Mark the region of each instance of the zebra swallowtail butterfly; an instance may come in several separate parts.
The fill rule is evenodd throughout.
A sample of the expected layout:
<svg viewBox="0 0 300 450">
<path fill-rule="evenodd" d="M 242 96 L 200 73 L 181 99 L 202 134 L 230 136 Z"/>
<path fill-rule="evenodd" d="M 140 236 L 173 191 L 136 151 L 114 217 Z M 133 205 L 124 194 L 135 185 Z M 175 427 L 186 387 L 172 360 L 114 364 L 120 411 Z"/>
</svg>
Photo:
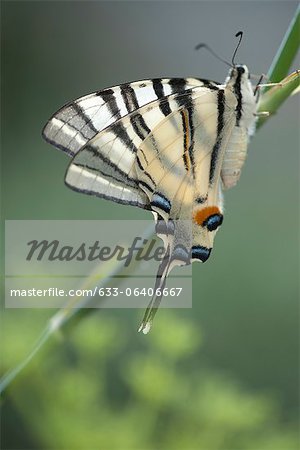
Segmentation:
<svg viewBox="0 0 300 450">
<path fill-rule="evenodd" d="M 215 235 L 223 220 L 223 190 L 233 187 L 237 182 L 247 154 L 248 137 L 255 124 L 259 90 L 254 91 L 250 82 L 248 68 L 244 65 L 235 65 L 233 56 L 230 70 L 224 84 L 196 78 L 179 78 L 153 79 L 128 83 L 102 90 L 80 98 L 66 105 L 53 115 L 43 130 L 43 136 L 47 141 L 68 154 L 72 159 L 66 172 L 65 183 L 74 190 L 128 205 L 132 205 L 152 211 L 155 217 L 157 234 L 163 239 L 166 250 L 166 256 L 159 267 L 155 288 L 163 289 L 168 274 L 173 266 L 188 264 L 194 261 L 206 261 L 210 255 Z M 157 295 L 152 300 L 146 312 L 139 331 L 148 332 L 161 299 Z M 185 229 L 182 223 L 190 223 L 189 231 Z"/>
</svg>

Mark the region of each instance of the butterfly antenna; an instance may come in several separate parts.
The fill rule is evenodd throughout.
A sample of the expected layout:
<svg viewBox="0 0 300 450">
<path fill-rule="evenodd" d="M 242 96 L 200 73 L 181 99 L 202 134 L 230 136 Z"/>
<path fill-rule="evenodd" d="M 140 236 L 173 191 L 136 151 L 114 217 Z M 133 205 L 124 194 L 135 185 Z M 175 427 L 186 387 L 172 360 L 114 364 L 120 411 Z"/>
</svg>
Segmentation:
<svg viewBox="0 0 300 450">
<path fill-rule="evenodd" d="M 204 43 L 201 43 L 195 46 L 195 50 L 200 50 L 198 49 L 204 48 L 210 52 L 213 56 L 224 63 L 230 67 L 232 67 L 232 65 L 228 62 L 222 58 L 211 49 L 208 45 Z"/>
<path fill-rule="evenodd" d="M 234 60 L 235 60 L 235 57 L 242 40 L 243 36 L 243 32 L 241 31 L 240 31 L 235 34 L 235 37 L 239 37 L 239 41 L 236 47 L 232 57 L 232 66 L 235 66 L 236 64 Z"/>
</svg>

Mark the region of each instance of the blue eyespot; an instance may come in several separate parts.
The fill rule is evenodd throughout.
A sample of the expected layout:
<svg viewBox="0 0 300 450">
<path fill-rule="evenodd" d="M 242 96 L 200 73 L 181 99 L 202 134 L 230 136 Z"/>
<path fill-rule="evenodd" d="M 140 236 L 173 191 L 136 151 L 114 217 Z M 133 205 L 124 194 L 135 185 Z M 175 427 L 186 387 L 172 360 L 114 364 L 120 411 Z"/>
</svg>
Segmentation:
<svg viewBox="0 0 300 450">
<path fill-rule="evenodd" d="M 211 251 L 211 249 L 201 246 L 193 246 L 192 249 L 192 258 L 194 259 L 198 259 L 204 262 L 209 258 Z"/>
<path fill-rule="evenodd" d="M 152 197 L 151 204 L 152 207 L 154 207 L 158 208 L 167 213 L 169 213 L 171 208 L 171 204 L 170 202 L 163 194 L 155 192 Z"/>
<path fill-rule="evenodd" d="M 223 215 L 221 214 L 214 214 L 209 217 L 203 222 L 203 226 L 206 226 L 209 231 L 213 231 L 215 230 L 222 224 L 223 220 Z"/>
</svg>

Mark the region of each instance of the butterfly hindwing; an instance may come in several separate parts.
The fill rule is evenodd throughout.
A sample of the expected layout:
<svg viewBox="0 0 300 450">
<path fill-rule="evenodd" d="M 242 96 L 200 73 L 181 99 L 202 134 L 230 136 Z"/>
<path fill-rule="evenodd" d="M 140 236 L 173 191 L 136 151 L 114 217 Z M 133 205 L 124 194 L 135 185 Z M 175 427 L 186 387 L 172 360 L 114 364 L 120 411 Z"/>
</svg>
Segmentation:
<svg viewBox="0 0 300 450">
<path fill-rule="evenodd" d="M 76 160 L 71 162 L 66 174 L 65 183 L 74 190 L 91 195 L 96 195 L 102 198 L 114 201 L 120 203 L 135 206 L 146 209 L 150 209 L 149 199 L 139 187 L 134 176 L 130 176 L 125 172 L 119 169 L 117 165 L 112 164 L 109 160 L 100 157 L 97 151 L 97 147 L 88 145 L 77 155 Z"/>
</svg>

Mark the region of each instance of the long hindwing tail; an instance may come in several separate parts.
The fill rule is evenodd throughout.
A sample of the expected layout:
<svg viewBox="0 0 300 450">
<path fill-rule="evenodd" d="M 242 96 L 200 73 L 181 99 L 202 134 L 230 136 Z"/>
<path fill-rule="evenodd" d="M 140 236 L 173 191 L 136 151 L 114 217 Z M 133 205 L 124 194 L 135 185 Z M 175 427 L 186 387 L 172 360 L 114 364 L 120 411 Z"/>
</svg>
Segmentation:
<svg viewBox="0 0 300 450">
<path fill-rule="evenodd" d="M 170 271 L 176 266 L 185 265 L 190 264 L 191 259 L 192 237 L 192 229 L 190 220 L 192 207 L 193 188 L 190 177 L 191 173 L 187 172 L 177 184 L 177 192 L 173 198 L 172 205 L 167 221 L 157 214 L 156 227 L 156 232 L 163 241 L 166 251 L 157 273 L 153 296 L 145 313 L 139 330 L 146 334 L 150 331 L 154 317 L 160 305 L 162 299 L 167 277 Z M 158 186 L 159 191 L 165 179 L 164 176 Z"/>
<path fill-rule="evenodd" d="M 156 233 L 162 238 L 166 251 L 165 256 L 158 270 L 153 297 L 146 311 L 139 330 L 146 334 L 150 330 L 152 322 L 161 302 L 167 275 L 174 266 L 190 264 L 190 253 L 192 245 L 192 236 L 191 221 L 194 189 L 192 163 L 187 165 L 187 134 L 188 130 L 183 127 L 183 116 L 192 113 L 184 108 L 180 108 L 157 126 L 139 148 L 137 156 L 138 172 L 141 188 L 145 190 L 151 203 L 151 207 L 157 217 Z"/>
<path fill-rule="evenodd" d="M 160 265 L 158 270 L 154 289 L 154 293 L 152 298 L 146 310 L 142 321 L 138 331 L 142 331 L 145 335 L 150 331 L 154 317 L 160 305 L 162 297 L 162 293 L 165 286 L 169 268 L 170 262 L 170 251 L 168 246 L 164 258 Z"/>
</svg>

